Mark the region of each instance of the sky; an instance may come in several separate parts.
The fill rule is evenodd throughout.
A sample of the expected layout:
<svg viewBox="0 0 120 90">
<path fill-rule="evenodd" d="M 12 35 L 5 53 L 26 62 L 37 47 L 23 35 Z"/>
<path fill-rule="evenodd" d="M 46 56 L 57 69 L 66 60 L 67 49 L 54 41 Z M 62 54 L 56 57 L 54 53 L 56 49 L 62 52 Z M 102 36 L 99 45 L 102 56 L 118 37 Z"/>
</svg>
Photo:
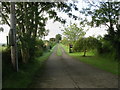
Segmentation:
<svg viewBox="0 0 120 90">
<path fill-rule="evenodd" d="M 57 22 L 53 23 L 52 21 L 54 20 L 50 20 L 47 24 L 46 28 L 50 30 L 49 35 L 44 38 L 48 40 L 49 40 L 49 38 L 53 37 L 54 38 L 56 34 L 63 34 L 63 32 L 61 30 L 65 28 L 66 25 L 67 26 L 68 25 L 69 27 L 70 23 L 70 22 L 75 23 L 79 26 L 80 21 L 78 20 L 73 20 L 73 19 L 68 17 L 66 14 L 59 12 L 57 14 L 65 19 L 66 19 L 67 22 L 65 26 L 61 24 L 62 23 Z M 107 30 L 106 26 L 102 25 L 101 27 L 94 28 L 90 28 L 86 33 L 85 37 L 92 36 L 94 35 L 96 37 L 99 35 L 103 36 L 105 36 L 103 35 L 107 33 L 106 28 Z M 77 3 L 77 7 L 80 9 L 78 10 L 82 10 L 82 8 L 85 8 L 86 4 L 83 0 L 79 0 L 78 5 Z M 78 16 L 79 17 L 83 17 L 83 15 L 78 12 L 74 10 L 73 9 L 73 14 Z"/>
<path fill-rule="evenodd" d="M 73 19 L 68 17 L 66 14 L 59 12 L 57 14 L 65 19 L 66 19 L 67 23 L 64 25 L 59 22 L 53 22 L 53 19 L 47 21 L 46 28 L 47 29 L 49 29 L 49 33 L 48 36 L 45 37 L 45 40 L 49 40 L 49 38 L 55 38 L 56 34 L 62 34 L 64 33 L 60 30 L 64 29 L 67 25 L 70 25 L 70 22 L 75 23 L 78 25 L 79 25 L 80 21 L 76 20 L 78 21 L 73 20 Z M 92 36 L 94 35 L 95 36 L 101 35 L 102 36 L 108 32 L 105 30 L 107 28 L 105 26 L 101 26 L 101 27 L 94 28 L 90 28 L 86 33 L 85 37 Z M 3 27 L 4 28 L 4 32 L 0 32 L 0 43 L 6 43 L 7 41 L 6 40 L 6 36 L 7 36 L 10 29 L 10 27 L 6 25 L 0 25 L 0 27 Z M 80 11 L 81 9 L 82 8 L 86 6 L 86 4 L 82 1 L 84 0 L 80 0 L 78 4 L 77 5 L 79 9 Z M 82 17 L 82 16 L 79 12 L 73 11 L 72 13 L 80 17 Z"/>
</svg>

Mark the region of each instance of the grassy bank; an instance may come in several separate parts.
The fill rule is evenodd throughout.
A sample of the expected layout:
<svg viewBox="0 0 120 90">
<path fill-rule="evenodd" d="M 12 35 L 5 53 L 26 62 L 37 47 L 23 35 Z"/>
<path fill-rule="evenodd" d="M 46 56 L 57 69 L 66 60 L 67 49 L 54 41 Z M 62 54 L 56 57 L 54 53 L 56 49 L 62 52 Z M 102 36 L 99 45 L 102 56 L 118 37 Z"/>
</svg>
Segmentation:
<svg viewBox="0 0 120 90">
<path fill-rule="evenodd" d="M 20 68 L 18 72 L 14 72 L 13 70 L 9 71 L 10 73 L 11 74 L 7 76 L 9 77 L 4 78 L 3 83 L 3 88 L 27 88 L 30 83 L 31 83 L 33 78 L 35 77 L 33 76 L 37 73 L 38 69 L 39 71 L 43 68 L 45 60 L 47 60 L 51 53 L 52 53 L 53 49 L 49 52 L 45 52 L 42 56 L 38 57 L 34 60 L 26 64 L 21 64 L 23 65 L 19 66 Z"/>
<path fill-rule="evenodd" d="M 110 72 L 117 75 L 118 73 L 118 62 L 117 62 L 113 60 L 109 57 L 105 56 L 100 56 L 96 55 L 95 57 L 95 54 L 92 52 L 87 52 L 87 57 L 83 57 L 82 55 L 84 54 L 81 52 L 73 53 L 69 53 L 69 49 L 68 46 L 62 45 L 61 45 L 67 53 L 69 55 L 73 57 L 78 59 L 83 62 L 91 65 L 100 69 L 104 70 L 108 72 Z"/>
</svg>

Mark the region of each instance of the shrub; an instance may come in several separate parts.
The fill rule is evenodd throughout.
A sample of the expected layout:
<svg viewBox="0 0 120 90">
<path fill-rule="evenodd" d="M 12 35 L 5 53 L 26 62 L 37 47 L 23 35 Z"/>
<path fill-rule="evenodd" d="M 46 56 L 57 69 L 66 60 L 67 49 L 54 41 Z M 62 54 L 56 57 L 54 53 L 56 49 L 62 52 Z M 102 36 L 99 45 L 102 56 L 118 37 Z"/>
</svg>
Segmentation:
<svg viewBox="0 0 120 90">
<path fill-rule="evenodd" d="M 84 52 L 84 57 L 87 51 L 97 49 L 97 47 L 101 45 L 100 41 L 95 38 L 90 36 L 91 37 L 85 38 L 81 38 L 77 41 L 76 42 L 74 45 L 73 50 L 76 52 L 80 52 L 80 51 Z"/>
</svg>

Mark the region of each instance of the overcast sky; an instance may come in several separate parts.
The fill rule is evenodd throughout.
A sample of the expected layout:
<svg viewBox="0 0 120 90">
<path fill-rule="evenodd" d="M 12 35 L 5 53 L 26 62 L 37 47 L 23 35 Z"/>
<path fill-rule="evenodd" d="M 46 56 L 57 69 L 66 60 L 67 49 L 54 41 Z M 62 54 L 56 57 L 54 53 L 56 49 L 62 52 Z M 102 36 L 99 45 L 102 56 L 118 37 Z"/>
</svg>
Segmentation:
<svg viewBox="0 0 120 90">
<path fill-rule="evenodd" d="M 58 15 L 62 17 L 67 20 L 67 24 L 66 22 L 65 26 L 64 25 L 58 22 L 53 22 L 53 20 L 48 20 L 47 25 L 46 23 L 46 28 L 50 30 L 48 36 L 45 37 L 46 40 L 49 40 L 49 38 L 54 38 L 56 34 L 60 34 L 64 33 L 61 31 L 64 27 L 68 25 L 70 25 L 70 21 L 73 23 L 75 23 L 79 25 L 79 21 L 76 21 L 71 18 L 69 18 L 66 14 L 58 12 Z M 87 30 L 85 37 L 86 35 L 86 37 L 95 35 L 95 36 L 99 35 L 103 35 L 102 36 L 107 33 L 105 29 L 106 29 L 105 26 L 103 26 L 100 28 L 101 27 L 95 28 L 90 28 L 88 32 Z M 7 36 L 10 29 L 9 26 L 5 25 L 0 25 L 0 27 L 3 27 L 4 28 L 4 32 L 0 32 L 0 43 L 6 43 L 6 36 Z M 80 0 L 78 4 L 77 5 L 79 9 L 80 11 L 81 9 L 82 8 L 86 6 L 86 4 L 81 0 Z M 73 11 L 72 13 L 80 17 L 82 17 L 82 16 L 79 12 Z"/>
</svg>

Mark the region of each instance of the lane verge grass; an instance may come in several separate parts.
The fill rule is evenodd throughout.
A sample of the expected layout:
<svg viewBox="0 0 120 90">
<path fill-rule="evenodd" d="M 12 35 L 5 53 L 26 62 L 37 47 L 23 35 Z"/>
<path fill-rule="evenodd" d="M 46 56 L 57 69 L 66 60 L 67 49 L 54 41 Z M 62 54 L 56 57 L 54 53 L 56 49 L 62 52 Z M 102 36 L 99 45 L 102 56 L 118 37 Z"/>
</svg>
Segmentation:
<svg viewBox="0 0 120 90">
<path fill-rule="evenodd" d="M 108 72 L 110 72 L 116 75 L 118 75 L 119 74 L 120 76 L 120 72 L 118 72 L 118 62 L 117 62 L 113 60 L 109 57 L 102 56 L 94 55 L 95 54 L 91 52 L 87 52 L 87 57 L 83 57 L 82 55 L 84 54 L 81 52 L 73 53 L 69 53 L 69 49 L 68 46 L 62 45 L 61 43 L 61 45 L 69 56 L 73 56 L 72 57 L 77 59 L 81 61 L 82 62 L 87 63 L 85 64 L 89 64 L 93 66 Z"/>
<path fill-rule="evenodd" d="M 50 50 L 50 52 L 45 52 L 42 56 L 35 58 L 36 59 L 26 64 L 22 64 L 20 67 L 19 71 L 17 72 L 11 71 L 10 76 L 9 74 L 7 78 L 4 78 L 3 82 L 2 85 L 3 83 L 3 88 L 27 88 L 28 86 L 32 81 L 34 77 L 38 70 L 42 69 L 43 65 L 44 67 L 44 62 L 46 61 L 53 51 L 54 50 L 54 46 L 53 49 Z"/>
</svg>

